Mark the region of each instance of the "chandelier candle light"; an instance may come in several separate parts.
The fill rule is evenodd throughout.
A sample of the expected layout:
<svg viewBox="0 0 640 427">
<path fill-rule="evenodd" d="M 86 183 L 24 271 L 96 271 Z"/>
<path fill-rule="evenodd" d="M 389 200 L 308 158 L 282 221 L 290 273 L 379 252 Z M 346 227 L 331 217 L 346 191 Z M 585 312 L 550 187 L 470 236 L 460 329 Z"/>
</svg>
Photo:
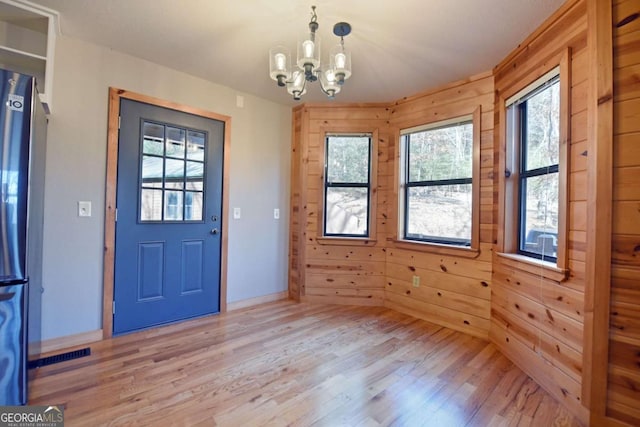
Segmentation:
<svg viewBox="0 0 640 427">
<path fill-rule="evenodd" d="M 306 33 L 298 44 L 297 53 L 297 61 L 293 67 L 289 50 L 283 46 L 276 46 L 270 50 L 270 77 L 277 82 L 278 86 L 286 87 L 288 93 L 292 95 L 295 100 L 299 100 L 306 92 L 306 83 L 319 80 L 322 91 L 331 99 L 340 91 L 345 80 L 351 76 L 351 54 L 344 46 L 344 36 L 351 33 L 351 25 L 345 22 L 340 22 L 334 25 L 333 33 L 340 38 L 340 42 L 331 49 L 328 68 L 323 69 L 320 62 L 321 52 L 321 39 L 316 33 L 319 26 L 315 10 L 317 6 L 312 6 L 311 20 L 308 25 L 310 32 Z"/>
</svg>

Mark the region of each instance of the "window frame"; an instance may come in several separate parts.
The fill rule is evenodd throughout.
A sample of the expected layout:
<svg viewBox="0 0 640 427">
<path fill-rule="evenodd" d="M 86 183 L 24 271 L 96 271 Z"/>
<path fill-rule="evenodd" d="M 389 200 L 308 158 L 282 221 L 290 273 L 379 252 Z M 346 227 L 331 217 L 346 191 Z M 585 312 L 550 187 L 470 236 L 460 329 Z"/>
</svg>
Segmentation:
<svg viewBox="0 0 640 427">
<path fill-rule="evenodd" d="M 571 124 L 570 109 L 571 95 L 570 52 L 568 49 L 544 62 L 544 66 L 531 71 L 523 77 L 520 84 L 513 85 L 509 90 L 499 93 L 497 105 L 500 127 L 495 131 L 499 132 L 498 187 L 498 221 L 496 245 L 496 254 L 509 264 L 526 271 L 534 271 L 550 279 L 561 281 L 566 279 L 568 272 L 568 222 L 567 212 L 569 189 L 569 168 L 570 128 Z M 520 147 L 514 147 L 514 140 L 509 141 L 508 136 L 514 134 L 514 124 L 508 120 L 507 109 L 517 99 L 533 91 L 551 78 L 554 72 L 558 75 L 560 86 L 560 115 L 558 177 L 558 219 L 557 250 L 555 262 L 526 255 L 519 251 L 520 234 L 519 226 L 520 220 L 519 213 L 520 207 L 519 190 L 520 174 L 519 153 Z"/>
<path fill-rule="evenodd" d="M 316 241 L 321 244 L 344 245 L 362 244 L 366 245 L 376 243 L 377 231 L 377 182 L 378 160 L 378 129 L 346 125 L 342 126 L 321 127 L 318 135 L 319 145 L 318 171 L 319 175 L 318 202 L 318 216 Z M 327 187 L 326 177 L 327 171 L 327 152 L 328 146 L 327 142 L 329 136 L 369 136 L 369 164 L 368 201 L 366 235 L 352 234 L 325 234 L 326 191 Z M 344 187 L 344 183 L 334 184 L 333 187 Z"/>
<path fill-rule="evenodd" d="M 527 181 L 530 178 L 551 175 L 549 174 L 559 173 L 559 158 L 557 163 L 549 166 L 530 169 L 527 168 L 527 156 L 529 140 L 527 136 L 528 125 L 528 117 L 527 113 L 529 100 L 539 94 L 548 89 L 556 83 L 560 84 L 559 68 L 556 76 L 549 76 L 550 78 L 523 95 L 522 97 L 507 107 L 507 109 L 514 108 L 515 120 L 519 127 L 514 133 L 514 141 L 509 143 L 518 144 L 517 151 L 519 155 L 518 163 L 519 179 L 517 186 L 518 190 L 517 253 L 525 256 L 555 263 L 557 263 L 557 257 L 541 254 L 523 249 L 523 242 L 526 241 L 526 218 L 524 215 L 526 211 Z M 558 134 L 560 138 L 560 132 Z"/>
<path fill-rule="evenodd" d="M 400 247 L 406 246 L 415 249 L 423 249 L 440 253 L 444 252 L 462 255 L 468 253 L 472 256 L 477 255 L 480 245 L 480 164 L 481 106 L 476 106 L 471 109 L 462 110 L 457 114 L 453 114 L 435 121 L 416 125 L 412 124 L 400 127 L 396 140 L 398 141 L 398 155 L 396 177 L 398 179 L 397 190 L 398 209 L 397 234 L 394 240 L 395 244 Z M 472 172 L 471 176 L 472 194 L 471 235 L 469 243 L 464 245 L 445 239 L 418 239 L 406 237 L 406 226 L 408 217 L 407 206 L 407 192 L 411 185 L 408 186 L 408 149 L 405 135 L 419 131 L 436 129 L 467 122 L 472 123 L 472 136 L 473 140 L 472 155 Z"/>
</svg>

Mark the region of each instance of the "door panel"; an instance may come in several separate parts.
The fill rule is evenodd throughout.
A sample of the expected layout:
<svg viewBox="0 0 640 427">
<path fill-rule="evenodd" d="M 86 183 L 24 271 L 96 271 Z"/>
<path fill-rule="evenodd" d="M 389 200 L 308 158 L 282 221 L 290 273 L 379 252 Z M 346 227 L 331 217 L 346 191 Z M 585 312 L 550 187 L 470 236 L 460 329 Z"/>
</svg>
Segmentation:
<svg viewBox="0 0 640 427">
<path fill-rule="evenodd" d="M 186 241 L 182 242 L 182 264 L 181 269 L 182 273 L 181 288 L 181 292 L 184 294 L 194 292 L 202 291 L 203 287 L 203 280 L 202 273 L 204 266 L 204 240 L 197 241 Z"/>
<path fill-rule="evenodd" d="M 164 242 L 140 242 L 138 245 L 138 278 L 137 282 L 138 292 L 137 302 L 164 297 L 164 277 L 163 273 L 164 259 Z"/>
<path fill-rule="evenodd" d="M 221 238 L 219 233 L 211 233 L 212 229 L 221 229 L 224 123 L 214 120 L 126 99 L 121 99 L 121 125 L 118 149 L 117 208 L 114 297 L 114 335 L 219 311 L 220 299 L 220 258 Z"/>
</svg>

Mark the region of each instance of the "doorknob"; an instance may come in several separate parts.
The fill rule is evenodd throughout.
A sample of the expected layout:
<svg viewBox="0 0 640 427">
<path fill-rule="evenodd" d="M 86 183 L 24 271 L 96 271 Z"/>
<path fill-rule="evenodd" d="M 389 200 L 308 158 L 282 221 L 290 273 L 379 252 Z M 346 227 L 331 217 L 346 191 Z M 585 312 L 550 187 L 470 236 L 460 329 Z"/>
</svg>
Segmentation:
<svg viewBox="0 0 640 427">
<path fill-rule="evenodd" d="M 220 231 L 216 228 L 214 228 L 210 230 L 210 234 L 215 235 L 217 235 L 219 232 Z"/>
</svg>

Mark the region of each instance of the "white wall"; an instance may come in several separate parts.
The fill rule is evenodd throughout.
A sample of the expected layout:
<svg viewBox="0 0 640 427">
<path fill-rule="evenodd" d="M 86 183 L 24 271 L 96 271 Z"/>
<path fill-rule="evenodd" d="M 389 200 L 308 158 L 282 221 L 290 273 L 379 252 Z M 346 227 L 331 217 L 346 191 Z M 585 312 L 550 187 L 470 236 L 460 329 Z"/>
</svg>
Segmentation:
<svg viewBox="0 0 640 427">
<path fill-rule="evenodd" d="M 232 117 L 231 135 L 230 206 L 242 208 L 242 219 L 229 219 L 228 284 L 228 303 L 284 291 L 287 287 L 288 223 L 291 110 L 287 107 L 93 44 L 63 36 L 57 38 L 52 111 L 49 119 L 45 195 L 44 251 L 43 340 L 101 329 L 102 306 L 108 88 L 112 86 L 204 109 Z M 77 201 L 92 201 L 92 217 L 77 217 Z M 244 108 L 236 107 L 236 95 L 244 96 Z M 273 220 L 273 210 L 280 207 L 281 219 Z"/>
</svg>

